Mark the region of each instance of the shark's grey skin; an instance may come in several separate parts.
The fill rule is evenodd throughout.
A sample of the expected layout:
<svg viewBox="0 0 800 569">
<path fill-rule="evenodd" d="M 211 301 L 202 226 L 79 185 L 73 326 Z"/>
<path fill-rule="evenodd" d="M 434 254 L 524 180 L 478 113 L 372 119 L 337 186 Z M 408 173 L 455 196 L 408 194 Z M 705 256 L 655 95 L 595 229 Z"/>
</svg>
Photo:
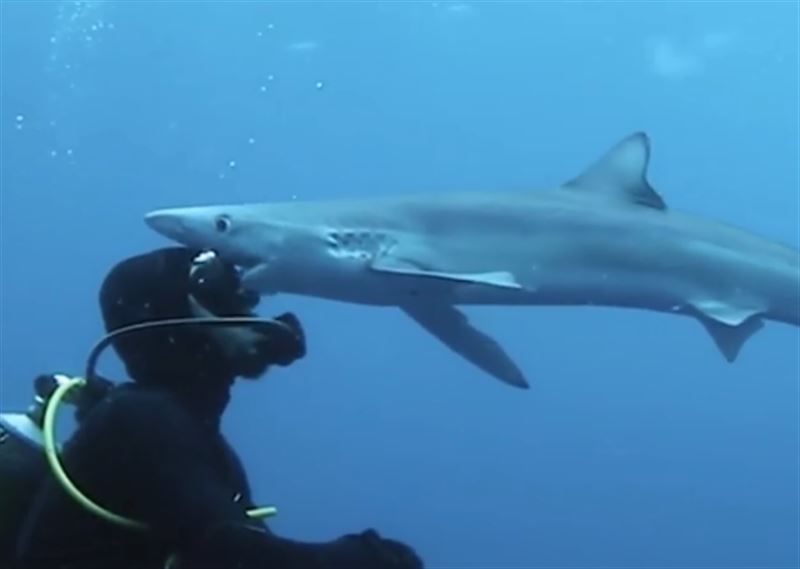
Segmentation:
<svg viewBox="0 0 800 569">
<path fill-rule="evenodd" d="M 635 308 L 692 316 L 702 323 L 728 361 L 734 361 L 745 341 L 769 319 L 800 326 L 800 251 L 734 227 L 670 210 L 646 179 L 650 150 L 645 133 L 634 133 L 615 145 L 577 177 L 551 190 L 420 195 L 381 199 L 227 205 L 162 209 L 146 214 L 146 222 L 156 231 L 184 245 L 212 249 L 245 268 L 244 284 L 263 294 L 284 292 L 360 304 L 396 306 L 455 351 L 495 377 L 518 387 L 528 387 L 525 376 L 496 342 L 472 326 L 456 305 L 591 305 Z"/>
</svg>

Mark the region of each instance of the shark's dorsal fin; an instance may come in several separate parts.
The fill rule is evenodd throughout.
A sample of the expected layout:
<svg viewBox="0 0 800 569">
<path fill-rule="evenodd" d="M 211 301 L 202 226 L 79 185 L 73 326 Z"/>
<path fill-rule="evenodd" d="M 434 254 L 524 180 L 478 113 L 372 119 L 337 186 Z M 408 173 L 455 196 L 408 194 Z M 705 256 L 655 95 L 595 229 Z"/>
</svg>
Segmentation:
<svg viewBox="0 0 800 569">
<path fill-rule="evenodd" d="M 647 171 L 650 155 L 649 139 L 644 132 L 636 132 L 617 143 L 600 158 L 583 171 L 580 175 L 563 185 L 564 189 L 600 195 L 619 201 L 636 204 L 664 211 L 667 207 L 663 199 L 647 182 Z"/>
</svg>

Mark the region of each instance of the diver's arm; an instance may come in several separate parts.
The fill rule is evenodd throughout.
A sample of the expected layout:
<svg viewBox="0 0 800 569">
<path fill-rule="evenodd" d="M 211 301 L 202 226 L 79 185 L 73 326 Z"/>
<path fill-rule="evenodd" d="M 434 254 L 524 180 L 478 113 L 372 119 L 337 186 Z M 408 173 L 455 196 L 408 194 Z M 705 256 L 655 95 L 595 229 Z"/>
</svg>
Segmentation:
<svg viewBox="0 0 800 569">
<path fill-rule="evenodd" d="M 196 542 L 195 546 L 185 551 L 180 560 L 182 569 L 208 569 L 227 566 L 262 569 L 423 569 L 423 563 L 412 549 L 399 542 L 382 538 L 373 529 L 357 534 L 349 534 L 328 542 L 314 543 L 303 542 L 277 537 L 264 528 L 259 529 L 238 524 L 221 524 Z"/>
<path fill-rule="evenodd" d="M 209 442 L 197 424 L 173 398 L 159 391 L 119 388 L 86 418 L 76 438 L 107 438 L 111 432 L 114 437 L 113 456 L 98 457 L 105 463 L 110 478 L 119 480 L 119 496 L 130 502 L 131 511 L 117 513 L 139 519 L 170 541 L 182 543 L 205 531 L 214 520 L 247 520 L 243 505 L 235 502 L 216 469 Z"/>
<path fill-rule="evenodd" d="M 114 456 L 103 457 L 111 471 L 107 475 L 119 479 L 120 490 L 131 504 L 132 511 L 118 513 L 144 521 L 164 540 L 175 545 L 182 554 L 181 565 L 182 569 L 198 569 L 202 567 L 228 566 L 292 569 L 330 569 L 347 567 L 353 569 L 415 568 L 423 565 L 407 561 L 415 558 L 406 546 L 381 538 L 372 531 L 344 536 L 331 542 L 307 543 L 286 539 L 273 534 L 260 523 L 246 517 L 244 505 L 234 501 L 229 487 L 222 483 L 209 452 L 210 446 L 200 435 L 195 423 L 187 418 L 182 408 L 169 397 L 158 392 L 132 390 L 114 394 L 88 417 L 79 436 L 91 438 L 94 428 L 115 433 Z"/>
</svg>

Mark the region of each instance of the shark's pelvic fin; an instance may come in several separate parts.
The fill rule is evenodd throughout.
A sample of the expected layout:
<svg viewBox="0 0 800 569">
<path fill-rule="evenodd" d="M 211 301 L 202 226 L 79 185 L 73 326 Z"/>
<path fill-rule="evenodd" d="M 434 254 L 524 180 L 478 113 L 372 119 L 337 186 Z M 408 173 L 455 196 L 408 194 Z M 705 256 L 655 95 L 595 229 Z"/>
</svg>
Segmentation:
<svg viewBox="0 0 800 569">
<path fill-rule="evenodd" d="M 486 286 L 521 290 L 522 287 L 511 273 L 504 271 L 498 271 L 478 273 L 459 273 L 431 270 L 426 269 L 406 260 L 387 254 L 373 260 L 370 266 L 372 270 L 383 273 L 447 281 Z"/>
<path fill-rule="evenodd" d="M 452 305 L 420 302 L 401 306 L 402 310 L 417 323 L 455 352 L 489 374 L 509 385 L 527 390 L 529 386 L 522 372 L 496 341 L 473 326 L 465 314 Z"/>
<path fill-rule="evenodd" d="M 729 362 L 734 362 L 744 344 L 765 325 L 759 314 L 763 311 L 759 308 L 746 308 L 722 302 L 709 300 L 691 302 L 697 313 L 697 317 L 706 329 L 725 358 Z"/>
<path fill-rule="evenodd" d="M 743 304 L 736 304 L 714 300 L 704 299 L 689 302 L 695 309 L 704 315 L 714 320 L 729 326 L 739 326 L 743 324 L 748 320 L 763 312 L 763 307 L 757 306 L 746 306 Z"/>
<path fill-rule="evenodd" d="M 565 189 L 584 192 L 602 196 L 622 202 L 636 204 L 660 210 L 666 210 L 667 206 L 662 197 L 652 188 L 647 180 L 647 172 L 650 156 L 650 146 L 648 136 L 642 132 L 637 132 L 620 141 L 595 162 L 583 171 L 580 175 L 563 185 Z"/>
<path fill-rule="evenodd" d="M 728 362 L 734 362 L 738 356 L 741 349 L 746 342 L 751 337 L 764 326 L 763 320 L 757 317 L 749 319 L 739 326 L 731 326 L 706 317 L 699 317 L 700 321 L 709 333 L 720 351 Z"/>
</svg>

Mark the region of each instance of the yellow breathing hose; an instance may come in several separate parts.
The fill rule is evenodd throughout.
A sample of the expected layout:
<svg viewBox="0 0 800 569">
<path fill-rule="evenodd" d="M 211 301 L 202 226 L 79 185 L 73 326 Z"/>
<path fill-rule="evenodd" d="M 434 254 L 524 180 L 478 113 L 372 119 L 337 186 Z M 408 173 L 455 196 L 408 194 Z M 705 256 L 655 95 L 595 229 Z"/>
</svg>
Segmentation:
<svg viewBox="0 0 800 569">
<path fill-rule="evenodd" d="M 52 471 L 57 480 L 68 494 L 89 511 L 102 518 L 112 523 L 137 530 L 147 530 L 148 526 L 145 523 L 118 515 L 104 508 L 93 501 L 77 488 L 65 471 L 59 459 L 55 434 L 55 421 L 57 413 L 63 399 L 72 389 L 84 386 L 87 381 L 82 378 L 69 378 L 61 381 L 46 404 L 43 425 L 43 437 L 46 456 Z M 278 510 L 272 506 L 252 508 L 245 512 L 248 517 L 258 519 L 276 515 Z"/>
</svg>

